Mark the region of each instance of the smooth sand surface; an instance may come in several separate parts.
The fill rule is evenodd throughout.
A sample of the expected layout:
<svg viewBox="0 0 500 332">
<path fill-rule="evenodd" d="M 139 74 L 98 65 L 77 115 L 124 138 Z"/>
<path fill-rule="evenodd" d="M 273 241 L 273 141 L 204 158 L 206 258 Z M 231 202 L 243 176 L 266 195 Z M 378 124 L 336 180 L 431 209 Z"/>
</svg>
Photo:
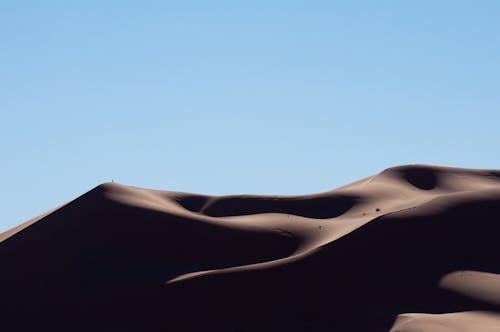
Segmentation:
<svg viewBox="0 0 500 332">
<path fill-rule="evenodd" d="M 500 314 L 489 312 L 458 312 L 460 313 L 438 314 L 404 314 L 399 316 L 394 326 L 389 332 L 421 332 L 425 331 L 442 332 L 495 332 L 499 331 L 500 323 Z"/>
<path fill-rule="evenodd" d="M 500 300 L 500 263 L 497 257 L 500 247 L 500 171 L 465 169 L 424 165 L 408 165 L 388 169 L 378 174 L 325 193 L 299 196 L 263 196 L 251 195 L 213 196 L 145 189 L 106 182 L 63 206 L 0 234 L 0 283 L 2 326 L 8 331 L 387 331 L 493 331 L 500 330 L 496 313 Z"/>
</svg>

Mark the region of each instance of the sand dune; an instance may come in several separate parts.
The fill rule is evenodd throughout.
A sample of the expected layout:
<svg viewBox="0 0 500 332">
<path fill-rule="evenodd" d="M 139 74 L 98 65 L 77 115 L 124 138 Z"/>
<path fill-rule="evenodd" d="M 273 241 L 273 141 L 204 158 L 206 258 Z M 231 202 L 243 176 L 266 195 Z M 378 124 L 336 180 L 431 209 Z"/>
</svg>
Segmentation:
<svg viewBox="0 0 500 332">
<path fill-rule="evenodd" d="M 464 169 L 423 165 L 407 165 L 388 169 L 378 174 L 328 192 L 301 196 L 260 196 L 252 195 L 212 196 L 137 188 L 113 183 L 104 184 L 60 207 L 0 235 L 0 283 L 2 326 L 8 331 L 390 331 L 500 331 L 497 312 L 500 301 L 500 263 L 497 258 L 500 247 L 500 171 Z"/>
</svg>

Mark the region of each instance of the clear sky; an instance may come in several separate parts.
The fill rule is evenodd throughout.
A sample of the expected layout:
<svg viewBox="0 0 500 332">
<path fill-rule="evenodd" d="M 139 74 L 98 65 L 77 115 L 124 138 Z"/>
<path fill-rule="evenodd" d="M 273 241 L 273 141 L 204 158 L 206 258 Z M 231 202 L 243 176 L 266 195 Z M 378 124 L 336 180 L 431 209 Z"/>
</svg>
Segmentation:
<svg viewBox="0 0 500 332">
<path fill-rule="evenodd" d="M 500 168 L 500 1 L 400 1 L 269 1 L 82 1 L 15 1 L 0 1 L 0 203 L 0 232 L 69 200 L 106 181 L 152 188 L 214 194 L 302 194 L 328 190 L 399 164 L 428 163 L 477 168 Z"/>
</svg>

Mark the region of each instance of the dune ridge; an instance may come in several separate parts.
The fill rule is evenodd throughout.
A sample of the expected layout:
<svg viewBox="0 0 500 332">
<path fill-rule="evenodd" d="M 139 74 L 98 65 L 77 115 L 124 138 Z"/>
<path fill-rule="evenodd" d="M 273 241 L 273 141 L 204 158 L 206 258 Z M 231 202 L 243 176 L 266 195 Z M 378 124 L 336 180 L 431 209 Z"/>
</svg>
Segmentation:
<svg viewBox="0 0 500 332">
<path fill-rule="evenodd" d="M 0 308 L 7 318 L 5 325 L 13 331 L 28 331 L 36 325 L 39 330 L 150 331 L 174 330 L 265 331 L 269 330 L 306 331 L 416 331 L 424 325 L 426 331 L 469 330 L 485 324 L 485 329 L 497 326 L 496 310 L 500 300 L 496 235 L 500 228 L 500 171 L 467 169 L 427 165 L 406 165 L 387 169 L 377 174 L 324 193 L 296 196 L 269 196 L 247 195 L 215 196 L 138 188 L 114 183 L 103 184 L 62 206 L 0 235 L 0 263 L 4 268 L 0 281 L 3 298 Z M 22 321 L 25 315 L 32 317 L 30 322 Z M 468 323 L 456 325 L 462 319 Z"/>
</svg>

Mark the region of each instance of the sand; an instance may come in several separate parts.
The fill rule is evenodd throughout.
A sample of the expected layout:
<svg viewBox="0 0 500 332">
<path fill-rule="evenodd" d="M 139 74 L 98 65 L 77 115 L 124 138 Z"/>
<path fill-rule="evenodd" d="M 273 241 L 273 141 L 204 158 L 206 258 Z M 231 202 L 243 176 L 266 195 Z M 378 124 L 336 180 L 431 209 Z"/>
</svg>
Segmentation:
<svg viewBox="0 0 500 332">
<path fill-rule="evenodd" d="M 299 196 L 263 196 L 251 195 L 213 196 L 138 188 L 114 183 L 102 184 L 70 202 L 1 234 L 0 239 L 0 306 L 2 331 L 376 331 L 500 331 L 498 308 L 500 301 L 500 261 L 496 258 L 500 248 L 500 171 L 466 169 L 425 165 L 406 165 L 392 168 L 345 186 L 323 193 Z"/>
</svg>

